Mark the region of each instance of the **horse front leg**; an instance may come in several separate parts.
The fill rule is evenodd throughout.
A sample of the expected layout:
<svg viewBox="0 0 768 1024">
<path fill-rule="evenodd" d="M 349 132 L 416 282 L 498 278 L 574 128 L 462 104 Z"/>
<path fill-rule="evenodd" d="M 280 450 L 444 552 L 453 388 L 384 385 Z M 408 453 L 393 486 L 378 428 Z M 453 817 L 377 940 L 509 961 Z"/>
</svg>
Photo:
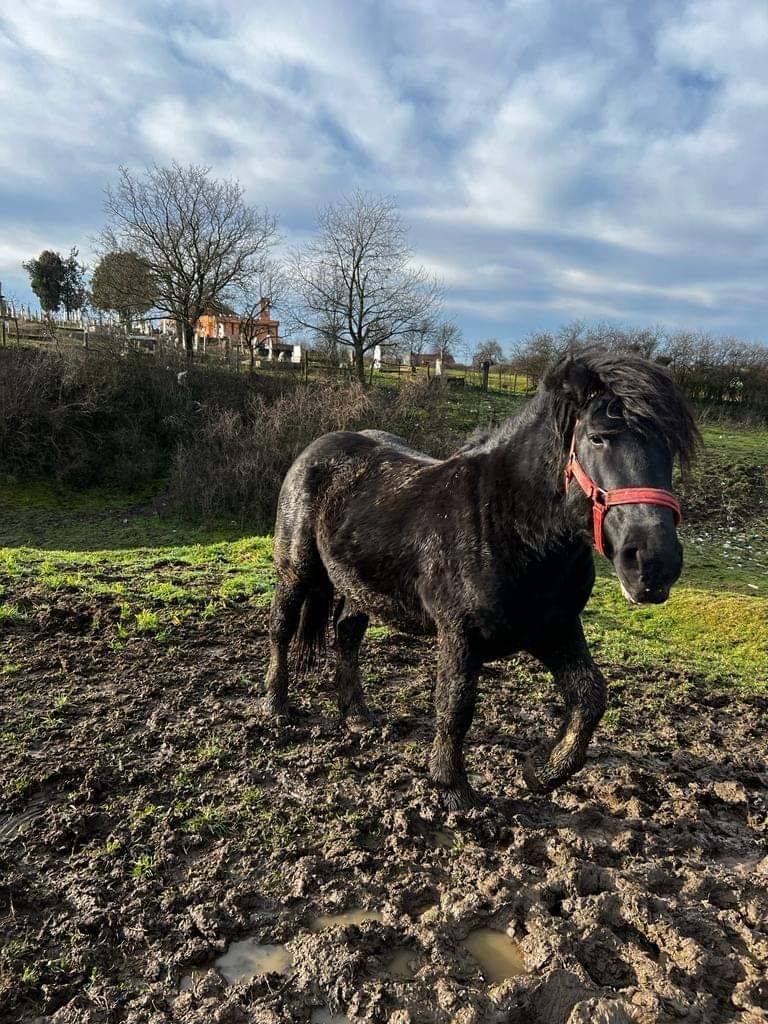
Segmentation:
<svg viewBox="0 0 768 1024">
<path fill-rule="evenodd" d="M 549 792 L 568 779 L 583 766 L 590 740 L 604 712 L 606 704 L 606 685 L 604 677 L 592 658 L 585 640 L 580 620 L 569 628 L 562 635 L 548 638 L 547 648 L 539 647 L 532 651 L 553 674 L 555 683 L 564 698 L 566 711 L 562 724 L 554 741 L 540 747 L 527 756 L 523 771 L 524 779 L 529 789 L 535 793 Z"/>
<path fill-rule="evenodd" d="M 438 666 L 435 696 L 436 706 L 436 731 L 430 761 L 431 776 L 441 790 L 447 810 L 467 809 L 475 803 L 475 797 L 467 778 L 463 753 L 464 738 L 472 722 L 475 707 L 478 667 L 469 655 L 465 639 L 454 631 L 444 631 L 438 628 Z"/>
</svg>

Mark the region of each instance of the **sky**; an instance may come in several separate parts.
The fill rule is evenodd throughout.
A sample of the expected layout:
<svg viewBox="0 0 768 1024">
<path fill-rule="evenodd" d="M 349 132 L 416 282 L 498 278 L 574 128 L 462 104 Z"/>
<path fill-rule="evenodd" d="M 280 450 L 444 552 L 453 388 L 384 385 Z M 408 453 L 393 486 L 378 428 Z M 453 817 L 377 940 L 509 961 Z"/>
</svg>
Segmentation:
<svg viewBox="0 0 768 1024">
<path fill-rule="evenodd" d="M 506 346 L 539 329 L 553 329 L 574 319 L 701 329 L 768 343 L 768 2 L 759 0 L 329 0 L 213 3 L 206 0 L 25 0 L 0 6 L 0 278 L 5 294 L 31 300 L 21 261 L 48 247 L 65 253 L 75 244 L 87 261 L 102 220 L 103 190 L 121 163 L 137 169 L 174 160 L 208 165 L 216 175 L 240 179 L 249 200 L 278 214 L 284 247 L 299 243 L 311 233 L 317 208 L 356 188 L 395 196 L 410 228 L 414 257 L 446 282 L 445 314 L 459 322 L 469 343 L 494 335 Z"/>
</svg>

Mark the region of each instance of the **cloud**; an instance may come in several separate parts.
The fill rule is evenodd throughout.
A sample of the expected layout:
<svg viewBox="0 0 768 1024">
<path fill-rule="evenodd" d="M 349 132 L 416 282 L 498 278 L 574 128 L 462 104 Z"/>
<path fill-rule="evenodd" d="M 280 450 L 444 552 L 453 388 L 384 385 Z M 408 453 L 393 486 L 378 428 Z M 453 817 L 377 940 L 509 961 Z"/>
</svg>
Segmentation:
<svg viewBox="0 0 768 1024">
<path fill-rule="evenodd" d="M 295 0 L 217 3 L 212 0 L 61 0 L 54 5 L 30 1 L 5 8 L 0 20 L 0 95 L 4 144 L 0 152 L 0 275 L 7 290 L 28 294 L 19 261 L 45 246 L 86 251 L 101 222 L 101 191 L 120 162 L 137 167 L 173 159 L 198 162 L 243 182 L 253 202 L 269 204 L 280 216 L 287 245 L 308 234 L 317 207 L 356 186 L 398 195 L 420 260 L 446 280 L 448 309 L 459 317 L 469 337 L 495 334 L 506 339 L 577 316 L 697 326 L 761 337 L 768 308 L 763 279 L 768 235 L 768 177 L 763 170 L 768 143 L 768 11 L 763 0 L 595 1 L 578 6 L 559 0 L 508 0 L 479 5 L 469 0 L 395 0 L 387 4 Z"/>
</svg>

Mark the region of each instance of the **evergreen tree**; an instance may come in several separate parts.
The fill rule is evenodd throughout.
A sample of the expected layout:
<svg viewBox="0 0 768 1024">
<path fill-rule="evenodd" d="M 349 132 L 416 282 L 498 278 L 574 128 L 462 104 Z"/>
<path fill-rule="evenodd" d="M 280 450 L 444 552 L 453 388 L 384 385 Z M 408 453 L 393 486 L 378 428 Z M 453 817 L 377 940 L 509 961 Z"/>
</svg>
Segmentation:
<svg viewBox="0 0 768 1024">
<path fill-rule="evenodd" d="M 32 289 L 39 301 L 43 311 L 48 314 L 55 312 L 62 305 L 62 294 L 66 273 L 65 263 L 59 254 L 50 250 L 44 250 L 37 259 L 33 259 L 21 264 L 29 275 Z"/>
</svg>

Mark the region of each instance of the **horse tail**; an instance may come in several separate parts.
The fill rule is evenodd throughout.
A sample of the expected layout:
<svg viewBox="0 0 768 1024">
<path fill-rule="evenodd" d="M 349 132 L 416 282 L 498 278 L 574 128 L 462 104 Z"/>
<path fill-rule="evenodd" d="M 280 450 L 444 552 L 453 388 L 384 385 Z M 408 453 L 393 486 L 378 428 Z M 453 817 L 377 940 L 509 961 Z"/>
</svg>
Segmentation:
<svg viewBox="0 0 768 1024">
<path fill-rule="evenodd" d="M 295 638 L 295 649 L 296 667 L 298 671 L 305 671 L 313 665 L 318 657 L 325 651 L 328 627 L 334 598 L 334 589 L 324 569 L 321 577 L 309 591 L 303 601 Z"/>
</svg>

